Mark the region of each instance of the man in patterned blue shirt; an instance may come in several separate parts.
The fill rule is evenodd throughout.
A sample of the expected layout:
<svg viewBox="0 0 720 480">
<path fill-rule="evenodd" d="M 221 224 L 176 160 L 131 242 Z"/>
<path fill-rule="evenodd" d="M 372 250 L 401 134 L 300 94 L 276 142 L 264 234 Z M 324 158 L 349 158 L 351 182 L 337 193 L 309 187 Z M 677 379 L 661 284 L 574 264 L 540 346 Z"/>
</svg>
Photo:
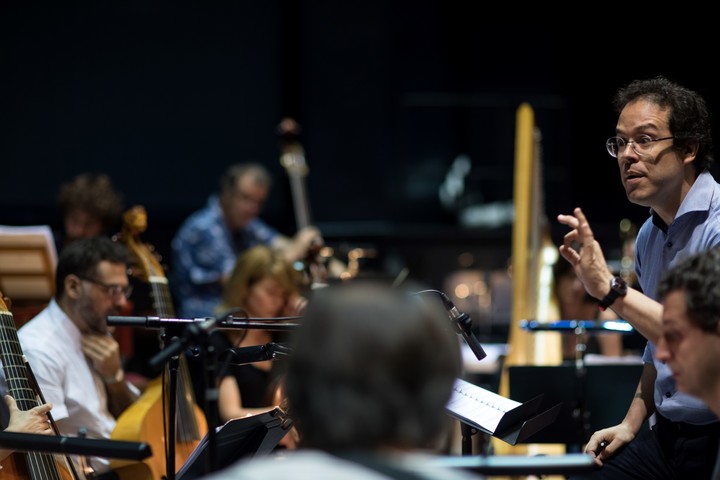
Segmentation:
<svg viewBox="0 0 720 480">
<path fill-rule="evenodd" d="M 258 217 L 271 187 L 272 179 L 265 166 L 254 163 L 231 165 L 221 178 L 219 194 L 212 195 L 204 208 L 190 215 L 181 226 L 172 241 L 173 263 L 171 283 L 178 306 L 178 314 L 184 318 L 201 318 L 215 315 L 215 308 L 219 303 L 223 286 L 233 268 L 238 255 L 249 247 L 260 244 L 268 245 L 280 251 L 290 261 L 301 259 L 312 245 L 322 241 L 319 230 L 312 226 L 303 228 L 292 238 L 286 237 Z"/>
</svg>

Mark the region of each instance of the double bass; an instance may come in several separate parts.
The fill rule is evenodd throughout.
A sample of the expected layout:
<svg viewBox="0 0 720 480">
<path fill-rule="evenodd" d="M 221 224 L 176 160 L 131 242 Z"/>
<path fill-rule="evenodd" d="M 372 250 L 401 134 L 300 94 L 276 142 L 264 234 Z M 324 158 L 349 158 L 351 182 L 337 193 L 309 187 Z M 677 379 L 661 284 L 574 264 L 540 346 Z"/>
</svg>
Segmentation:
<svg viewBox="0 0 720 480">
<path fill-rule="evenodd" d="M 26 361 L 20 345 L 13 316 L 9 310 L 6 302 L 0 292 L 0 354 L 2 358 L 3 368 L 9 394 L 14 397 L 20 410 L 28 410 L 43 403 L 41 392 L 34 387 Z M 15 452 L 1 462 L 0 479 L 51 479 L 74 480 L 84 478 L 78 474 L 69 458 L 65 456 L 41 452 Z M 56 435 L 60 434 L 49 412 L 48 414 L 52 427 Z"/>
<path fill-rule="evenodd" d="M 130 465 L 126 462 L 111 465 L 123 479 L 135 480 L 141 476 L 155 480 L 161 479 L 168 469 L 168 464 L 174 464 L 173 474 L 184 464 L 207 432 L 208 426 L 203 410 L 195 403 L 187 361 L 184 355 L 180 355 L 178 363 L 176 406 L 176 421 L 176 433 L 173 446 L 168 443 L 169 422 L 165 421 L 168 409 L 167 386 L 167 374 L 163 374 L 149 383 L 138 400 L 122 413 L 111 436 L 113 440 L 142 441 L 151 444 L 153 455 L 140 464 Z M 154 309 L 159 317 L 171 318 L 175 316 L 167 278 L 162 267 L 150 247 L 139 239 L 139 235 L 147 229 L 147 215 L 143 206 L 134 206 L 123 214 L 122 234 L 116 239 L 127 246 L 133 257 L 133 276 L 149 285 Z"/>
<path fill-rule="evenodd" d="M 280 137 L 280 162 L 286 171 L 290 184 L 296 224 L 296 228 L 300 230 L 312 225 L 310 209 L 305 181 L 309 171 L 305 156 L 304 149 L 299 141 L 300 126 L 293 118 L 283 118 L 277 128 L 277 132 Z M 351 271 L 337 259 L 333 257 L 333 249 L 325 245 L 320 241 L 311 246 L 298 269 L 303 271 L 307 286 L 316 286 L 324 284 L 331 278 L 348 279 L 356 273 Z M 355 257 L 359 258 L 361 249 L 354 249 Z"/>
</svg>

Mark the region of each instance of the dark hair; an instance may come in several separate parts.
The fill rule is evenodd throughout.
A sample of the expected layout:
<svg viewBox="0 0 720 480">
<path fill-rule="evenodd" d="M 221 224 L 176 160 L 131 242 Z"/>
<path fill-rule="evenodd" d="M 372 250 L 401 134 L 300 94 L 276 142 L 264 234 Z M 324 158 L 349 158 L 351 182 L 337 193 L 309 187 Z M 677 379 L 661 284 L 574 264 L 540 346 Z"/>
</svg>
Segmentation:
<svg viewBox="0 0 720 480">
<path fill-rule="evenodd" d="M 286 391 L 291 411 L 304 446 L 329 451 L 376 449 L 383 446 L 414 448 L 427 447 L 439 438 L 449 424 L 445 406 L 451 395 L 453 383 L 460 373 L 459 341 L 444 311 L 387 285 L 367 280 L 355 280 L 314 291 L 300 329 L 294 333 L 292 354 L 288 362 L 286 376 Z"/>
<path fill-rule="evenodd" d="M 658 76 L 652 79 L 636 80 L 617 91 L 613 101 L 613 105 L 618 115 L 628 103 L 641 99 L 651 102 L 663 108 L 669 108 L 668 125 L 674 139 L 673 143 L 675 147 L 682 148 L 691 143 L 698 143 L 698 151 L 694 162 L 697 175 L 705 169 L 710 167 L 714 161 L 713 152 L 713 143 L 708 109 L 705 101 L 698 93 L 677 84 L 662 76 Z"/>
<path fill-rule="evenodd" d="M 671 291 L 684 291 L 688 318 L 704 331 L 717 331 L 718 323 L 720 316 L 720 246 L 694 254 L 681 260 L 668 270 L 661 280 L 658 287 L 658 298 L 661 302 Z"/>
<path fill-rule="evenodd" d="M 84 173 L 77 176 L 72 180 L 61 185 L 58 196 L 58 204 L 63 217 L 75 210 L 84 210 L 100 221 L 104 232 L 108 232 L 119 221 L 123 206 L 123 195 L 115 190 L 109 176 L 101 173 Z"/>
<path fill-rule="evenodd" d="M 105 236 L 97 236 L 80 239 L 66 246 L 59 255 L 55 281 L 56 289 L 56 298 L 60 299 L 64 290 L 64 281 L 67 276 L 72 274 L 91 278 L 95 277 L 97 267 L 100 262 L 107 261 L 111 263 L 128 265 L 130 261 L 130 254 L 124 245 L 115 242 Z"/>
<path fill-rule="evenodd" d="M 220 180 L 219 189 L 220 193 L 231 193 L 236 189 L 239 179 L 247 175 L 252 175 L 254 182 L 264 186 L 270 188 L 272 184 L 272 178 L 270 173 L 264 165 L 257 163 L 250 162 L 232 165 L 225 171 Z"/>
</svg>

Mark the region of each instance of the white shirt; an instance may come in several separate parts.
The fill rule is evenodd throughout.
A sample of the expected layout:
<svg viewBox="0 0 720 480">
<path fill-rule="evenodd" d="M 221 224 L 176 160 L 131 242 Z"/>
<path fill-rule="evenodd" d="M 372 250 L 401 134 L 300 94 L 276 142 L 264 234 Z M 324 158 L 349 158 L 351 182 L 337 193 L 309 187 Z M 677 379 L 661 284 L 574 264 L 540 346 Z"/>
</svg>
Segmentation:
<svg viewBox="0 0 720 480">
<path fill-rule="evenodd" d="M 28 361 L 29 366 L 36 378 L 45 401 L 52 403 L 51 415 L 56 422 L 62 420 L 61 435 L 77 436 L 81 429 L 86 429 L 86 438 L 109 439 L 117 421 L 107 408 L 107 393 L 101 377 L 94 369 L 82 351 L 80 330 L 67 316 L 53 299 L 44 310 L 18 330 L 18 335 L 22 349 Z M 108 459 L 93 457 L 89 464 L 99 473 L 108 470 Z M 73 458 L 77 468 L 81 468 L 78 458 Z"/>
</svg>

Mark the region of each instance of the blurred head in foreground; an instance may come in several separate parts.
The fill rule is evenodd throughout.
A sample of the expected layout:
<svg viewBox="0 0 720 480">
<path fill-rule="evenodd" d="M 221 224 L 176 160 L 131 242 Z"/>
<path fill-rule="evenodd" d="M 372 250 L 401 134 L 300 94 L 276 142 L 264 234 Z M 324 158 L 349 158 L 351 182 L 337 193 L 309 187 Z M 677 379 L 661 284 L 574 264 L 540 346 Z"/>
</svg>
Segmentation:
<svg viewBox="0 0 720 480">
<path fill-rule="evenodd" d="M 302 327 L 295 331 L 286 379 L 286 390 L 292 416 L 300 433 L 302 447 L 337 452 L 355 450 L 412 449 L 432 448 L 444 435 L 450 423 L 445 407 L 461 367 L 458 340 L 444 310 L 420 299 L 381 283 L 357 280 L 315 291 L 306 311 Z"/>
</svg>

